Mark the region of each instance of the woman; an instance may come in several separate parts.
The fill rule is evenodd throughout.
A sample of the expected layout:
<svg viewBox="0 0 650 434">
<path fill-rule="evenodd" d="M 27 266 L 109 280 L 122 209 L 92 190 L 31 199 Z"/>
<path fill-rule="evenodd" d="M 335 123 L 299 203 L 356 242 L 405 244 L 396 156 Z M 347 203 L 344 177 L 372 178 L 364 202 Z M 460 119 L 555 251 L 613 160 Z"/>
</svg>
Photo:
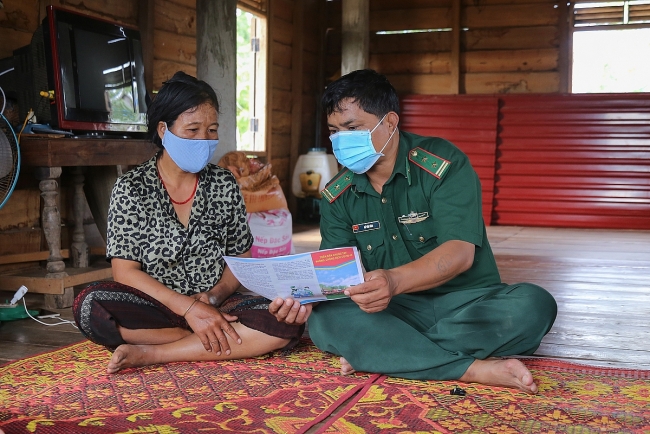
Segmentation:
<svg viewBox="0 0 650 434">
<path fill-rule="evenodd" d="M 160 149 L 157 155 L 120 177 L 113 188 L 108 215 L 107 258 L 111 263 L 114 282 L 97 282 L 84 289 L 75 299 L 73 310 L 78 327 L 87 338 L 114 351 L 106 371 L 113 374 L 122 368 L 177 361 L 220 360 L 253 357 L 275 350 L 292 348 L 299 340 L 304 327 L 280 323 L 268 310 L 269 300 L 256 296 L 244 296 L 235 291 L 241 286 L 223 261 L 223 255 L 248 257 L 252 241 L 242 197 L 234 177 L 228 170 L 209 164 L 218 143 L 218 102 L 215 92 L 208 84 L 179 71 L 160 89 L 148 111 L 148 130 L 152 140 Z"/>
</svg>

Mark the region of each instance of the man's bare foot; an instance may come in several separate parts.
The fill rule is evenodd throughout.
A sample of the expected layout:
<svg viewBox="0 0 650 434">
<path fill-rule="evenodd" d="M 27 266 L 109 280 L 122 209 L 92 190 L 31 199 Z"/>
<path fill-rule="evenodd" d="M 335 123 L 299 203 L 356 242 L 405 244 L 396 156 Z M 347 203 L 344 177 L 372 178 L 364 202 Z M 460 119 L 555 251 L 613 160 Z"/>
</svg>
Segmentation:
<svg viewBox="0 0 650 434">
<path fill-rule="evenodd" d="M 465 373 L 459 380 L 465 382 L 471 383 L 471 382 L 494 386 L 514 388 L 533 394 L 537 393 L 538 388 L 534 381 L 531 373 L 522 362 L 516 359 L 496 359 L 493 358 L 484 360 L 475 360 L 469 367 Z"/>
<path fill-rule="evenodd" d="M 344 357 L 340 357 L 341 369 L 341 374 L 344 375 L 349 375 L 355 372 L 355 370 Z"/>
<path fill-rule="evenodd" d="M 117 372 L 122 369 L 148 365 L 156 363 L 153 359 L 153 354 L 147 349 L 151 349 L 150 345 L 145 346 L 124 344 L 118 347 L 114 352 L 107 366 L 107 373 L 112 374 Z"/>
</svg>

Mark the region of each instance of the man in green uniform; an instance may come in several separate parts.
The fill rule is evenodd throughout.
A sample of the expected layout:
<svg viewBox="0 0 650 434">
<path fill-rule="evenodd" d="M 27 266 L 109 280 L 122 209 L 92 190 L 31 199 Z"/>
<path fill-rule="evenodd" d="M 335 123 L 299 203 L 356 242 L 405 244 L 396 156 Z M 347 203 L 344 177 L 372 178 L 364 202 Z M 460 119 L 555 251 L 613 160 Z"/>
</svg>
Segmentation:
<svg viewBox="0 0 650 434">
<path fill-rule="evenodd" d="M 530 283 L 502 284 L 482 219 L 480 182 L 466 155 L 449 141 L 398 131 L 399 101 L 394 89 L 385 77 L 371 70 L 359 70 L 346 75 L 328 86 L 322 98 L 335 156 L 345 168 L 322 190 L 321 213 L 321 249 L 357 245 L 365 268 L 364 282 L 346 291 L 350 298 L 303 306 L 291 299 L 275 299 L 269 309 L 280 321 L 303 324 L 309 317 L 309 335 L 318 348 L 341 356 L 342 372 L 365 371 L 412 379 L 458 380 L 520 389 L 532 393 L 538 392 L 531 374 L 520 361 L 501 356 L 533 354 L 554 322 L 557 310 L 555 300 L 545 289 Z"/>
</svg>

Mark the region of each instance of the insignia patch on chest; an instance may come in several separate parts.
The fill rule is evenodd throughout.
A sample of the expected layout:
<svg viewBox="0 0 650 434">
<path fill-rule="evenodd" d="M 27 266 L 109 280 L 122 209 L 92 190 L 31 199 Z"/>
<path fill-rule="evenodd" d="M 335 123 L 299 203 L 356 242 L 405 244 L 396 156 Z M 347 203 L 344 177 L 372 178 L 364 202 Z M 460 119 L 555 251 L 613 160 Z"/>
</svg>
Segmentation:
<svg viewBox="0 0 650 434">
<path fill-rule="evenodd" d="M 352 225 L 352 229 L 354 234 L 358 233 L 373 230 L 379 229 L 380 225 L 379 221 L 372 221 L 374 222 L 369 222 L 365 223 L 357 224 Z"/>
<path fill-rule="evenodd" d="M 409 214 L 398 217 L 398 219 L 399 223 L 406 224 L 411 224 L 420 222 L 428 218 L 430 213 L 426 212 L 410 212 Z"/>
</svg>

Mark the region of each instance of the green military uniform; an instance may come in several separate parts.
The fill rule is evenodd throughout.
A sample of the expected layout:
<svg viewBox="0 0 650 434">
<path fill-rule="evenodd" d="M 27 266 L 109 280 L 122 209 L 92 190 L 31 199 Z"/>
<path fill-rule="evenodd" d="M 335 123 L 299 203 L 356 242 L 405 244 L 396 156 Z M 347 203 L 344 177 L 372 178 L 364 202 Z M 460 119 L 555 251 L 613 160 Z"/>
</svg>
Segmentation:
<svg viewBox="0 0 650 434">
<path fill-rule="evenodd" d="M 322 302 L 315 308 L 309 320 L 309 335 L 320 349 L 341 355 L 357 370 L 407 378 L 444 380 L 460 378 L 474 360 L 495 356 L 532 354 L 552 325 L 556 314 L 556 302 L 542 287 L 527 283 L 508 285 L 501 282 L 495 260 L 489 244 L 481 212 L 481 189 L 479 180 L 466 155 L 447 140 L 400 132 L 399 148 L 393 172 L 380 194 L 375 191 L 365 174 L 355 174 L 344 168 L 323 190 L 321 208 L 321 249 L 346 246 L 358 246 L 366 270 L 390 269 L 412 262 L 449 240 L 462 240 L 476 245 L 474 262 L 471 268 L 443 285 L 426 291 L 395 296 L 385 311 L 369 314 L 364 312 L 350 299 Z"/>
</svg>

